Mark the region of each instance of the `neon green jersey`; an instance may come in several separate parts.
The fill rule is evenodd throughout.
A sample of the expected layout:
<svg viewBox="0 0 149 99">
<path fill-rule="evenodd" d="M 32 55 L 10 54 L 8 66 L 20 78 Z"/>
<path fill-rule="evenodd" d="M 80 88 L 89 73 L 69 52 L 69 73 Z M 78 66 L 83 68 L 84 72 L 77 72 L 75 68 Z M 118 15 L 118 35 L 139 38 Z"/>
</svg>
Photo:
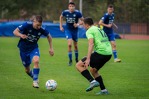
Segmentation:
<svg viewBox="0 0 149 99">
<path fill-rule="evenodd" d="M 100 54 L 105 55 L 112 55 L 112 48 L 107 36 L 103 30 L 95 26 L 91 26 L 86 32 L 86 35 L 88 39 L 93 38 L 94 42 L 94 51 Z"/>
</svg>

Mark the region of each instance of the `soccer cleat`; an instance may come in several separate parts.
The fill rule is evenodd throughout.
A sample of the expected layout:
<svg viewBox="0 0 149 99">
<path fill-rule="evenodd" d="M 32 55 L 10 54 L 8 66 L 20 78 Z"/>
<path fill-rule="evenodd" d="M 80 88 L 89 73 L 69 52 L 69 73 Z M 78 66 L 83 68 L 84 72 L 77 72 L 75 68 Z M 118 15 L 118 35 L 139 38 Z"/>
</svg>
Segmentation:
<svg viewBox="0 0 149 99">
<path fill-rule="evenodd" d="M 102 91 L 95 94 L 98 95 L 106 95 L 110 93 L 107 91 Z"/>
<path fill-rule="evenodd" d="M 68 64 L 68 66 L 71 66 L 72 64 L 72 60 L 70 60 Z"/>
<path fill-rule="evenodd" d="M 33 87 L 35 88 L 39 88 L 39 86 L 38 81 L 33 81 Z"/>
<path fill-rule="evenodd" d="M 90 85 L 86 90 L 86 92 L 93 90 L 94 87 L 98 87 L 99 85 L 100 84 L 96 81 L 92 82 L 91 81 Z"/>
<path fill-rule="evenodd" d="M 114 58 L 114 62 L 121 62 L 121 59 L 117 59 L 119 58 L 115 59 Z"/>
</svg>

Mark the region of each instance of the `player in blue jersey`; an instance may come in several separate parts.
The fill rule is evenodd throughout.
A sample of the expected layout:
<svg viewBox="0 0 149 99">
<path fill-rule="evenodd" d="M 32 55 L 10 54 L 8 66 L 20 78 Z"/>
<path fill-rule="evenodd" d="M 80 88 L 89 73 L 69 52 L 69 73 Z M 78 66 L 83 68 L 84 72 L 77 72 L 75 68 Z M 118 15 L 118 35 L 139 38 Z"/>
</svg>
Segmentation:
<svg viewBox="0 0 149 99">
<path fill-rule="evenodd" d="M 54 51 L 52 45 L 52 38 L 47 30 L 44 29 L 40 26 L 42 26 L 42 22 L 43 20 L 41 16 L 39 15 L 38 15 L 33 18 L 33 22 L 31 24 L 31 22 L 29 23 L 27 22 L 19 26 L 15 29 L 13 33 L 15 34 L 13 35 L 20 37 L 19 44 L 18 42 L 18 47 L 20 51 L 20 56 L 22 61 L 22 65 L 23 64 L 25 68 L 25 72 L 33 79 L 33 87 L 35 88 L 39 88 L 38 76 L 40 71 L 39 64 L 39 59 L 40 55 L 37 42 L 38 42 L 39 39 L 41 35 L 42 35 L 46 36 L 49 43 L 50 49 L 49 47 L 49 52 L 52 57 L 54 55 Z M 30 68 L 30 65 L 32 61 L 34 65 L 33 69 Z"/>
<path fill-rule="evenodd" d="M 82 25 L 82 22 L 83 18 L 81 13 L 77 10 L 75 10 L 75 3 L 71 2 L 68 4 L 68 10 L 64 10 L 60 16 L 60 30 L 64 32 L 65 31 L 65 35 L 67 39 L 68 43 L 68 53 L 69 61 L 68 65 L 71 66 L 72 64 L 72 41 L 74 45 L 75 59 L 77 63 L 78 61 L 78 44 L 77 46 L 78 38 L 78 27 L 81 23 Z M 64 31 L 64 29 L 62 25 L 63 23 L 63 17 L 67 18 L 66 19 L 66 27 Z"/>
<path fill-rule="evenodd" d="M 113 14 L 114 9 L 113 5 L 109 5 L 107 9 L 107 13 L 104 14 L 104 15 L 99 22 L 99 25 L 102 25 L 103 27 L 104 32 L 106 33 L 109 39 L 109 40 L 111 43 L 112 48 L 114 57 L 114 62 L 121 62 L 121 59 L 118 59 L 117 54 L 116 45 L 115 38 L 113 30 L 113 27 L 118 28 L 116 24 L 114 24 L 114 12 Z"/>
</svg>

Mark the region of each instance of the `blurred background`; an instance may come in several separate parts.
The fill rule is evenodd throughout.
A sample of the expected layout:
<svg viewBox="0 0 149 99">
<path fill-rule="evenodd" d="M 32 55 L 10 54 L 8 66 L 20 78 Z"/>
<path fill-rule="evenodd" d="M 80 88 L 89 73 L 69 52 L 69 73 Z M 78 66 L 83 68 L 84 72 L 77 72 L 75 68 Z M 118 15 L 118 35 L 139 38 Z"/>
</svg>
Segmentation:
<svg viewBox="0 0 149 99">
<path fill-rule="evenodd" d="M 98 22 L 103 15 L 107 10 L 107 5 L 109 4 L 113 4 L 114 6 L 115 12 L 114 10 L 115 16 L 115 22 L 118 26 L 119 27 L 115 32 L 119 34 L 130 34 L 145 35 L 149 35 L 149 0 L 0 0 L 0 36 L 8 36 L 3 32 L 7 30 L 9 29 L 3 26 L 13 27 L 9 31 L 9 33 L 21 23 L 11 23 L 11 24 L 8 22 L 21 22 L 30 20 L 33 15 L 39 14 L 43 16 L 44 20 L 44 22 L 48 22 L 52 24 L 56 24 L 57 28 L 59 28 L 58 23 L 59 25 L 59 17 L 62 11 L 68 8 L 68 3 L 71 1 L 75 2 L 76 6 L 76 9 L 80 10 L 82 13 L 84 17 L 89 17 L 88 16 L 93 18 L 95 23 L 99 23 Z M 49 26 L 48 23 L 47 26 Z M 11 26 L 10 26 L 8 25 L 13 25 Z"/>
</svg>

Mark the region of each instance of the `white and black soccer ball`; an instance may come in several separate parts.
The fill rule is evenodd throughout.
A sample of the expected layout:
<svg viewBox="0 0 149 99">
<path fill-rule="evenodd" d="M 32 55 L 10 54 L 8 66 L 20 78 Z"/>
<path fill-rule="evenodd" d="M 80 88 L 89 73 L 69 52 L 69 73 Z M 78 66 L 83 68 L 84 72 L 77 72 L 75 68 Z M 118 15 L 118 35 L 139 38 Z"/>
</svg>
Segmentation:
<svg viewBox="0 0 149 99">
<path fill-rule="evenodd" d="M 51 79 L 47 81 L 45 85 L 47 90 L 52 91 L 54 91 L 57 87 L 57 82 L 55 80 Z"/>
</svg>

